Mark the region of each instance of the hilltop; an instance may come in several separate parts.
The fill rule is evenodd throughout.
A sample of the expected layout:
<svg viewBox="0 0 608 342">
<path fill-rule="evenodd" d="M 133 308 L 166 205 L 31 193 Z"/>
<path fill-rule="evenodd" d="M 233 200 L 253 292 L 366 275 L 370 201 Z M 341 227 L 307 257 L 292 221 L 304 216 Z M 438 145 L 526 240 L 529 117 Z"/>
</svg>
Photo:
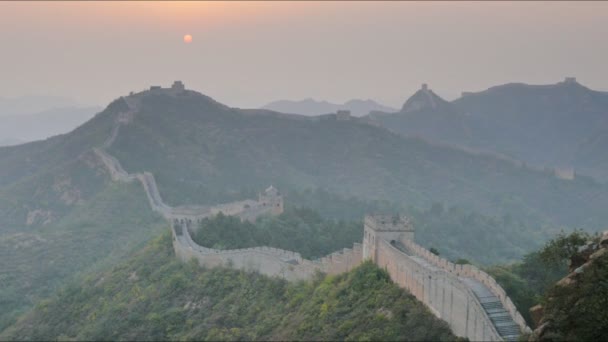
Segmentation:
<svg viewBox="0 0 608 342">
<path fill-rule="evenodd" d="M 391 113 L 378 111 L 370 113 L 369 118 L 392 131 L 409 136 L 415 136 L 424 138 L 431 141 L 449 143 L 454 143 L 462 145 L 466 144 L 471 137 L 472 132 L 463 113 L 449 102 L 445 100 L 438 95 L 425 84 L 423 84 L 420 89 L 413 94 L 404 104 L 399 112 Z"/>
</svg>

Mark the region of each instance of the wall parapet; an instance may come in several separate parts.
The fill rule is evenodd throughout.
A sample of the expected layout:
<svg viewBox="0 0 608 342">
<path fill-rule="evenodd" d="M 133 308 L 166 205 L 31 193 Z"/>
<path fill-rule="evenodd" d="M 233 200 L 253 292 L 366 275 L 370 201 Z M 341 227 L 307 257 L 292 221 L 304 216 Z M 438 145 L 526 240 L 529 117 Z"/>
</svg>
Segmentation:
<svg viewBox="0 0 608 342">
<path fill-rule="evenodd" d="M 324 257 L 313 260 L 303 259 L 300 253 L 267 246 L 260 246 L 247 248 L 223 250 L 210 248 L 199 245 L 192 238 L 188 226 L 190 221 L 177 221 L 172 231 L 176 255 L 184 261 L 194 258 L 198 260 L 201 265 L 211 267 L 223 265 L 230 265 L 234 267 L 254 271 L 271 276 L 278 276 L 291 281 L 311 279 L 318 272 L 330 274 L 337 274 L 346 272 L 360 264 L 362 247 L 360 243 L 355 243 L 352 249 L 345 248 Z"/>
<path fill-rule="evenodd" d="M 471 289 L 461 282 L 455 274 L 446 271 L 439 267 L 429 267 L 412 258 L 386 240 L 381 240 L 380 245 L 380 257 L 377 264 L 385 267 L 395 282 L 409 290 L 415 297 L 426 305 L 435 315 L 448 323 L 455 334 L 466 337 L 471 340 L 488 341 L 498 341 L 503 340 L 485 310 Z M 450 302 L 454 301 L 460 304 L 457 308 L 463 311 L 455 315 L 453 307 L 447 308 L 445 304 L 446 298 L 440 298 L 437 288 L 441 287 L 441 293 L 451 293 Z M 453 296 L 454 292 L 461 293 L 461 297 Z M 467 324 L 468 319 L 474 324 Z M 410 273 L 409 277 L 404 274 Z"/>
<path fill-rule="evenodd" d="M 416 255 L 423 258 L 430 263 L 454 275 L 468 277 L 475 279 L 488 287 L 494 295 L 498 297 L 503 306 L 523 332 L 532 332 L 522 315 L 521 315 L 512 301 L 508 296 L 506 292 L 494 278 L 482 270 L 473 265 L 468 264 L 462 265 L 453 263 L 446 259 L 432 253 L 430 251 L 410 240 L 402 241 L 407 249 Z"/>
</svg>

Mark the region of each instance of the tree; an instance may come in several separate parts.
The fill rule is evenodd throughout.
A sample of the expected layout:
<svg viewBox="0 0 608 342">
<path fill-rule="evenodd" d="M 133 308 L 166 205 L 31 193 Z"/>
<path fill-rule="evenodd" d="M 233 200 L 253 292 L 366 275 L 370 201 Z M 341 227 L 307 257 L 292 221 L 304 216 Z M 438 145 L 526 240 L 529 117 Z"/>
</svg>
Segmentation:
<svg viewBox="0 0 608 342">
<path fill-rule="evenodd" d="M 554 239 L 548 242 L 540 251 L 540 257 L 542 261 L 548 265 L 553 265 L 567 262 L 567 261 L 577 257 L 580 247 L 585 245 L 592 238 L 589 234 L 581 230 L 577 230 L 567 235 L 563 231 Z"/>
</svg>

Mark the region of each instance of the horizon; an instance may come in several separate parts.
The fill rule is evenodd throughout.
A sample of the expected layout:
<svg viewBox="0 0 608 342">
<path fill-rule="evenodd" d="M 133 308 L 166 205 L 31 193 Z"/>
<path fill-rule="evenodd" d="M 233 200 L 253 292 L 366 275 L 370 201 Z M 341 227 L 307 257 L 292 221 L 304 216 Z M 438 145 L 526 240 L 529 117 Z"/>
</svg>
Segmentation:
<svg viewBox="0 0 608 342">
<path fill-rule="evenodd" d="M 277 100 L 299 100 L 309 98 L 341 104 L 351 99 L 372 99 L 378 103 L 397 108 L 424 83 L 446 100 L 454 100 L 464 91 L 478 92 L 505 83 L 552 84 L 571 76 L 592 90 L 607 91 L 608 70 L 602 66 L 608 55 L 602 32 L 608 30 L 607 3 L 517 3 L 512 2 L 496 3 L 460 2 L 456 3 L 331 2 L 327 3 L 226 2 L 78 3 L 28 3 L 0 2 L 0 41 L 6 52 L 0 68 L 11 82 L 0 85 L 0 95 L 4 98 L 38 95 L 66 97 L 87 105 L 103 105 L 120 95 L 178 79 L 221 102 L 244 108 L 257 108 Z M 184 35 L 191 35 L 191 42 L 183 42 Z"/>
<path fill-rule="evenodd" d="M 219 100 L 212 96 L 197 89 L 188 87 L 185 83 L 186 89 L 194 91 L 210 97 L 217 101 L 230 107 L 248 109 L 259 109 L 273 103 L 283 101 L 296 103 L 310 101 L 321 104 L 325 103 L 330 104 L 342 105 L 352 101 L 372 102 L 399 110 L 407 100 L 423 87 L 422 85 L 404 98 L 401 104 L 393 105 L 387 104 L 372 98 L 358 98 L 352 97 L 342 101 L 334 101 L 322 98 L 307 97 L 295 98 L 284 98 L 272 100 L 259 106 L 249 107 L 243 107 L 233 106 L 229 103 Z M 129 96 L 128 92 L 127 94 L 118 94 L 106 103 L 84 103 L 68 96 L 35 94 L 28 94 L 11 97 L 0 97 L 0 101 L 29 100 L 27 99 L 35 98 L 60 101 L 65 104 L 51 106 L 41 111 L 45 111 L 66 108 L 104 108 L 113 101 L 121 97 Z M 441 98 L 449 102 L 451 102 L 463 97 L 463 93 L 480 93 L 499 86 L 514 85 L 519 84 L 529 86 L 547 86 L 556 85 L 562 83 L 567 79 L 574 78 L 576 83 L 592 91 L 603 92 L 608 92 L 605 90 L 592 88 L 579 81 L 577 77 L 566 76 L 560 80 L 552 83 L 535 84 L 515 81 L 511 82 L 492 85 L 487 88 L 474 91 L 464 91 L 453 98 L 448 98 L 443 96 L 430 86 L 427 88 Z M 150 87 L 157 86 L 164 88 L 169 88 L 171 84 L 153 84 L 132 92 L 135 94 L 150 90 Z M 38 112 L 28 112 L 27 114 L 38 114 Z"/>
</svg>

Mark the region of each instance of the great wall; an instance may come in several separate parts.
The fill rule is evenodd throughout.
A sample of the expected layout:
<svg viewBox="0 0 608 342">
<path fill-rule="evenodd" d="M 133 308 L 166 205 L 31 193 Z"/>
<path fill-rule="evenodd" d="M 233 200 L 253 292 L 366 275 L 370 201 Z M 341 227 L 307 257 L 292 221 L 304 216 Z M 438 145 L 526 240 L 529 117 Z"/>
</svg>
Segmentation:
<svg viewBox="0 0 608 342">
<path fill-rule="evenodd" d="M 401 287 L 406 289 L 427 306 L 437 317 L 446 321 L 455 334 L 476 341 L 516 341 L 521 334 L 531 332 L 525 321 L 503 289 L 491 276 L 472 265 L 457 265 L 432 253 L 414 242 L 414 229 L 407 218 L 396 216 L 367 215 L 364 221 L 364 236 L 362 244 L 355 243 L 351 249 L 346 248 L 318 260 L 303 259 L 299 253 L 270 247 L 260 247 L 230 250 L 221 250 L 203 247 L 193 241 L 189 231 L 201 220 L 220 213 L 237 216 L 244 220 L 254 221 L 259 215 L 277 215 L 283 211 L 283 198 L 272 185 L 255 200 L 247 200 L 212 206 L 193 206 L 171 207 L 163 202 L 154 177 L 150 172 L 130 174 L 123 169 L 119 161 L 106 152 L 118 135 L 122 125 L 128 125 L 139 110 L 140 100 L 145 92 L 123 98 L 130 109 L 118 115 L 110 135 L 100 148 L 95 148 L 94 152 L 106 167 L 113 181 L 126 182 L 138 181 L 142 184 L 151 207 L 171 223 L 174 249 L 177 257 L 184 261 L 197 260 L 200 265 L 206 267 L 225 266 L 283 278 L 289 281 L 309 280 L 317 273 L 338 274 L 351 270 L 367 259 L 388 271 L 392 280 Z M 173 87 L 166 89 L 154 87 L 149 92 L 163 92 L 173 94 L 184 91 L 183 84 L 176 82 Z"/>
</svg>

